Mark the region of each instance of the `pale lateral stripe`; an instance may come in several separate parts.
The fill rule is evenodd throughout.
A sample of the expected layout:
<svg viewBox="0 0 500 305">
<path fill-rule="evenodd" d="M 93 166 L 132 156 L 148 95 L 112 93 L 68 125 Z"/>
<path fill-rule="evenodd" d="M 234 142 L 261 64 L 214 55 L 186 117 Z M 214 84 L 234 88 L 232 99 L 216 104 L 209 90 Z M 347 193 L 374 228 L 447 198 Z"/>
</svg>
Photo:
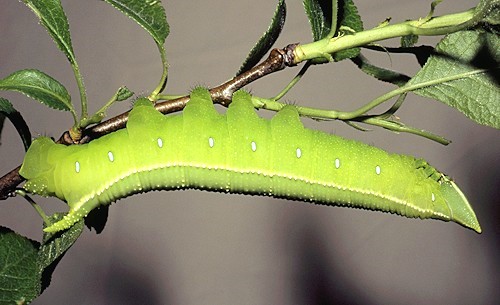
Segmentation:
<svg viewBox="0 0 500 305">
<path fill-rule="evenodd" d="M 137 170 L 131 170 L 127 172 L 103 186 L 99 190 L 81 198 L 74 206 L 73 210 L 78 210 L 83 204 L 97 196 L 99 196 L 113 185 L 126 178 L 134 174 L 145 172 L 149 172 L 153 170 L 160 170 L 168 168 L 181 167 L 190 167 L 199 169 L 216 170 L 222 170 L 234 173 L 245 174 L 256 174 L 271 178 L 275 177 L 280 178 L 285 178 L 290 180 L 299 181 L 309 184 L 333 188 L 346 191 L 347 190 L 363 195 L 371 195 L 376 197 L 394 202 L 394 203 L 414 210 L 421 213 L 429 213 L 440 216 L 446 219 L 453 219 L 448 215 L 433 211 L 429 209 L 421 208 L 411 203 L 395 197 L 381 194 L 357 188 L 351 188 L 333 183 L 316 180 L 312 180 L 302 177 L 293 176 L 269 172 L 244 170 L 237 170 L 226 168 L 222 166 L 207 167 L 206 165 L 195 165 L 188 163 L 173 163 L 160 166 L 153 166 L 147 167 Z"/>
</svg>

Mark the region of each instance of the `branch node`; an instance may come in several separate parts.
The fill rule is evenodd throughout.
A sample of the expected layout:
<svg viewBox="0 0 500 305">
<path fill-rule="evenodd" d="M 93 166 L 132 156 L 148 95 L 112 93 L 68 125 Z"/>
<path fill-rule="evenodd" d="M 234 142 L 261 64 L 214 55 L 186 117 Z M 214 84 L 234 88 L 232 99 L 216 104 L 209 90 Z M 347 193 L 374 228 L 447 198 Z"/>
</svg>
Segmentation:
<svg viewBox="0 0 500 305">
<path fill-rule="evenodd" d="M 297 64 L 295 61 L 294 51 L 299 43 L 288 44 L 283 50 L 279 50 L 283 52 L 285 52 L 281 55 L 283 56 L 284 64 L 289 67 L 297 65 Z"/>
</svg>

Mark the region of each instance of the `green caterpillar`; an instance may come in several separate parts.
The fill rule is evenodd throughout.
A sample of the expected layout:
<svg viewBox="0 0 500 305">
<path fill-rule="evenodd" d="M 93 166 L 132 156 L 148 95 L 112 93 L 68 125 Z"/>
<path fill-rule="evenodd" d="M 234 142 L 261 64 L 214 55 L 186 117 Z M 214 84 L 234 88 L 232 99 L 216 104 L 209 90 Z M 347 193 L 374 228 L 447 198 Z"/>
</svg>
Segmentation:
<svg viewBox="0 0 500 305">
<path fill-rule="evenodd" d="M 156 110 L 147 99 L 139 99 L 130 113 L 126 129 L 117 131 L 84 145 L 67 146 L 56 144 L 47 137 L 37 138 L 28 150 L 20 173 L 27 181 L 24 187 L 28 192 L 45 196 L 55 196 L 67 202 L 71 210 L 63 219 L 44 229 L 48 233 L 66 229 L 85 217 L 93 209 L 133 194 L 162 189 L 166 190 L 192 188 L 211 191 L 263 195 L 332 205 L 362 208 L 393 213 L 408 217 L 431 218 L 455 222 L 481 233 L 481 228 L 469 203 L 455 183 L 423 160 L 404 155 L 390 154 L 375 147 L 322 132 L 304 128 L 295 107 L 287 105 L 270 120 L 258 117 L 251 103 L 251 96 L 243 91 L 236 92 L 224 116 L 215 110 L 209 93 L 206 89 L 198 88 L 192 92 L 190 100 L 181 115 L 164 116 Z"/>
</svg>

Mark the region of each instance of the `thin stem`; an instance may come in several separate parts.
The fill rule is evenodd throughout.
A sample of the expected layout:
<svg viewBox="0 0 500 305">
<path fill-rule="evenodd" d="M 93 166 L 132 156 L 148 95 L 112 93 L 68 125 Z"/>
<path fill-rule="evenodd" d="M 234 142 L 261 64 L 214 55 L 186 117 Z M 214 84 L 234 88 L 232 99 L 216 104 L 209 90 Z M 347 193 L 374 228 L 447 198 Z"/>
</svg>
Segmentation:
<svg viewBox="0 0 500 305">
<path fill-rule="evenodd" d="M 392 107 L 378 117 L 383 118 L 387 118 L 393 115 L 402 105 L 407 95 L 407 93 L 403 93 L 405 94 L 400 95 L 396 102 L 394 103 Z"/>
<path fill-rule="evenodd" d="M 69 110 L 73 118 L 74 124 L 77 125 L 78 123 L 78 115 L 73 106 L 73 104 L 71 104 L 71 107 L 70 105 Z"/>
<path fill-rule="evenodd" d="M 289 92 L 290 89 L 298 83 L 303 76 L 311 65 L 311 61 L 307 61 L 305 65 L 303 66 L 299 72 L 285 88 L 277 95 L 273 98 L 272 99 L 276 101 L 276 100 L 280 100 L 285 94 Z"/>
<path fill-rule="evenodd" d="M 331 38 L 334 37 L 337 31 L 338 13 L 338 0 L 332 0 L 332 18 L 330 27 L 330 31 L 327 36 L 327 38 Z"/>
<path fill-rule="evenodd" d="M 404 125 L 404 124 L 391 121 L 379 116 L 358 116 L 350 118 L 344 118 L 349 116 L 350 112 L 344 112 L 333 110 L 324 110 L 313 108 L 299 106 L 297 110 L 300 116 L 307 117 L 318 120 L 332 120 L 336 119 L 348 122 L 354 121 L 380 127 L 397 132 L 403 132 L 418 135 L 432 140 L 445 145 L 450 143 L 448 140 L 442 137 L 431 133 L 424 130 Z M 281 110 L 287 104 L 268 99 L 252 96 L 252 101 L 255 108 L 277 111 Z M 395 105 L 397 108 L 403 99 L 398 99 Z"/>
<path fill-rule="evenodd" d="M 419 89 L 444 83 L 455 80 L 457 80 L 477 74 L 483 73 L 487 70 L 481 69 L 453 75 L 445 77 L 410 85 L 406 85 L 398 88 L 380 96 L 369 103 L 354 111 L 350 112 L 341 112 L 337 118 L 337 119 L 346 120 L 352 119 L 361 116 L 365 114 L 370 110 L 381 104 L 386 101 L 396 96 L 412 91 Z"/>
<path fill-rule="evenodd" d="M 74 73 L 78 88 L 79 89 L 81 106 L 82 111 L 81 116 L 81 120 L 85 120 L 88 116 L 87 99 L 85 86 L 83 82 L 83 76 L 82 76 L 78 65 L 76 61 L 77 60 L 73 58 L 71 61 L 71 65 Z"/>
<path fill-rule="evenodd" d="M 150 93 L 149 99 L 155 101 L 158 99 L 158 94 L 164 90 L 165 89 L 168 77 L 168 61 L 167 61 L 165 48 L 161 45 L 157 44 L 160 53 L 163 69 L 162 75 L 160 81 L 158 85 L 151 94 Z"/>
<path fill-rule="evenodd" d="M 41 217 L 46 226 L 52 225 L 51 224 L 51 222 L 45 213 L 39 205 L 23 190 L 21 189 L 17 189 L 16 188 L 15 193 L 21 196 L 28 201 L 31 205 Z"/>
<path fill-rule="evenodd" d="M 80 124 L 80 128 L 85 128 L 89 125 L 93 124 L 98 123 L 105 117 L 105 113 L 108 108 L 110 107 L 116 102 L 118 93 L 116 93 L 112 98 L 95 113 L 92 117 L 83 119 Z"/>
<path fill-rule="evenodd" d="M 424 130 L 405 125 L 400 123 L 378 118 L 379 117 L 369 117 L 362 119 L 356 121 L 375 126 L 383 127 L 384 128 L 396 132 L 403 132 L 417 135 L 434 141 L 444 145 L 448 145 L 452 142 L 443 137 L 429 132 Z"/>
</svg>

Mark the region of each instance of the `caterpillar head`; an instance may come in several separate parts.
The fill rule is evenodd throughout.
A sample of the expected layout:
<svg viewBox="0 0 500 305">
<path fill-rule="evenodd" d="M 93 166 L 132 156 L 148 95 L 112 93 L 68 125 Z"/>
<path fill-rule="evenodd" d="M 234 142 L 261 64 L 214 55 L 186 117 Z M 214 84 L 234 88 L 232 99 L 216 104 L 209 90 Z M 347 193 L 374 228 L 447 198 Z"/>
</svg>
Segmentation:
<svg viewBox="0 0 500 305">
<path fill-rule="evenodd" d="M 57 157 L 51 153 L 57 146 L 53 140 L 47 137 L 39 137 L 33 141 L 27 152 L 23 163 L 19 172 L 21 176 L 27 180 L 27 181 L 24 187 L 28 192 L 44 196 L 49 196 L 54 194 L 54 186 L 53 173 L 57 161 Z"/>
</svg>

